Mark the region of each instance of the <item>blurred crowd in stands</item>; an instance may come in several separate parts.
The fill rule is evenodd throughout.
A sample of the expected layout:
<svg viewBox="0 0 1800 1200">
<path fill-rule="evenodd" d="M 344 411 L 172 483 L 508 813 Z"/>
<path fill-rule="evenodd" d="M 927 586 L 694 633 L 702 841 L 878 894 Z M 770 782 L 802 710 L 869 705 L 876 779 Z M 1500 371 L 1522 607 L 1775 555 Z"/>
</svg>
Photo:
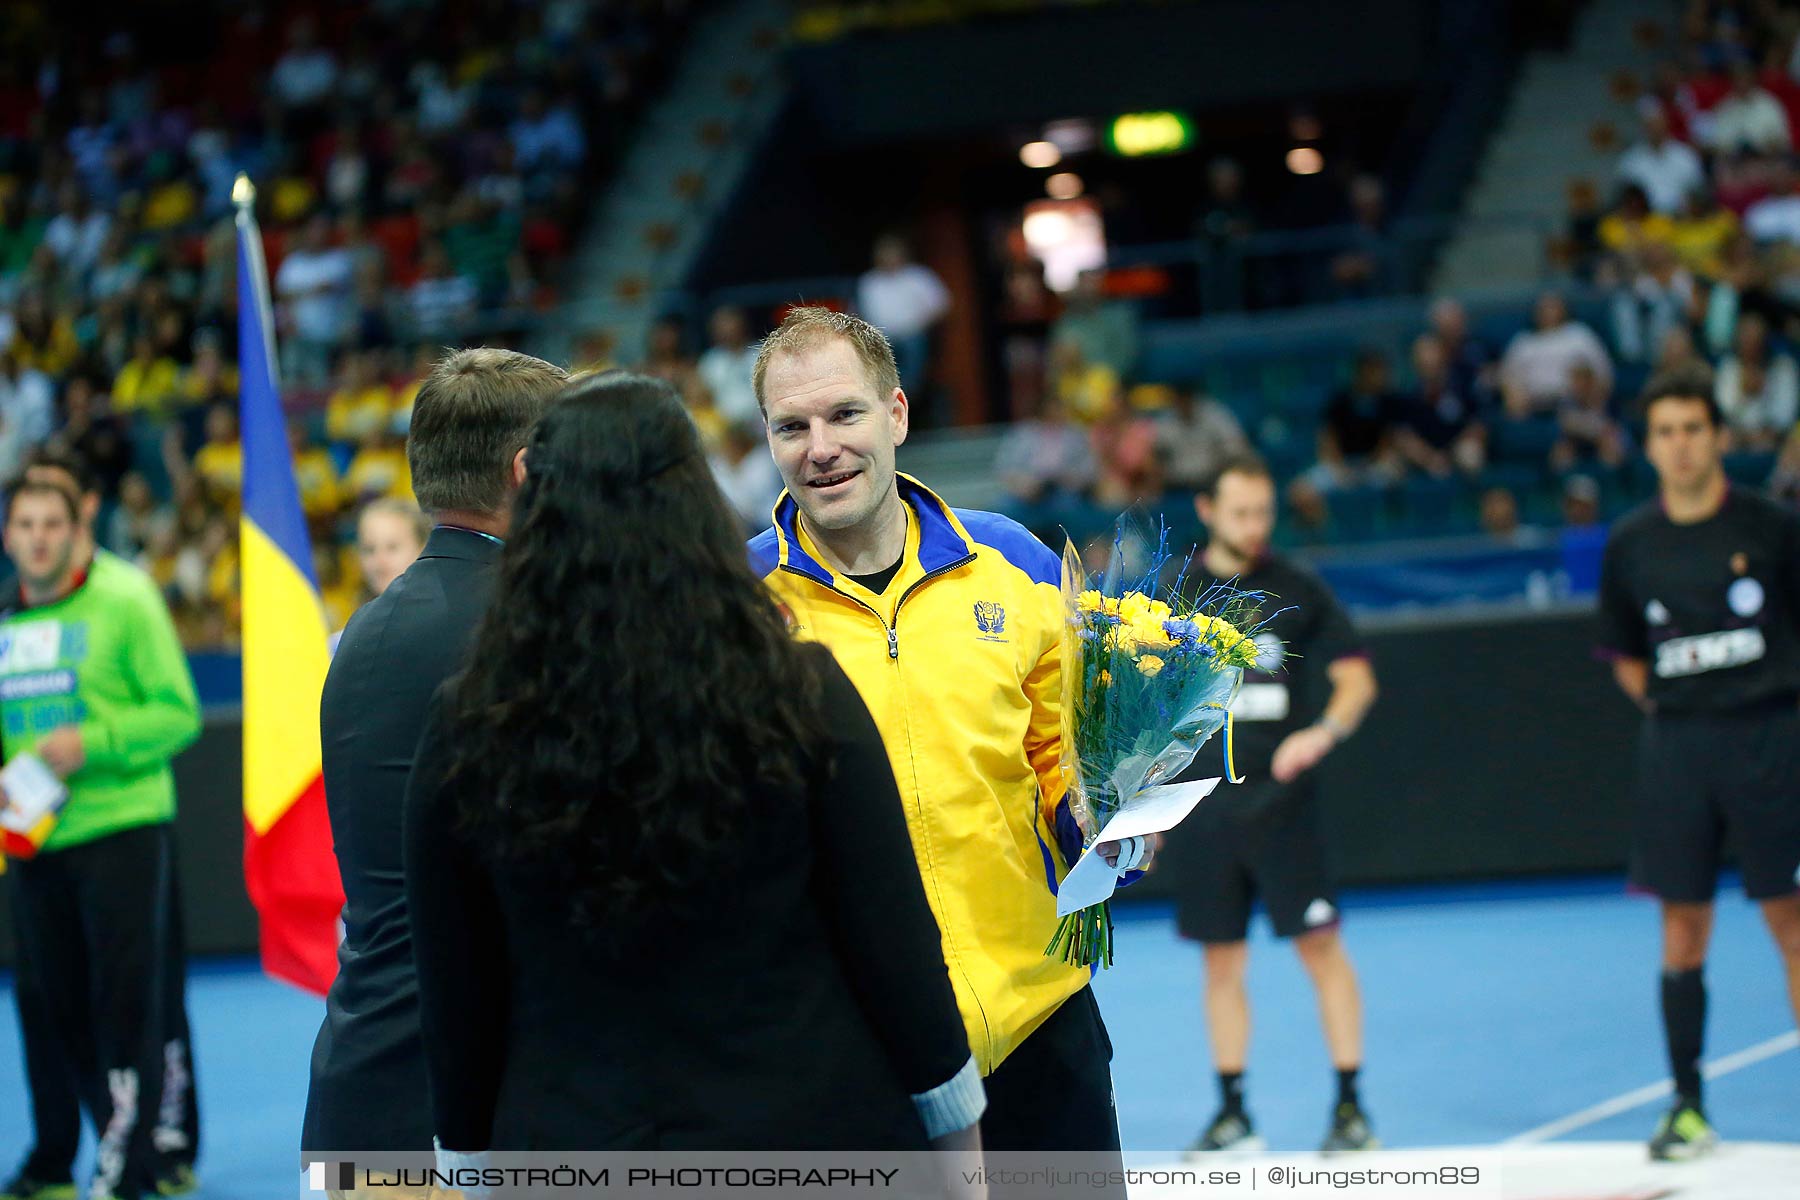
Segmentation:
<svg viewBox="0 0 1800 1200">
<path fill-rule="evenodd" d="M 1085 276 L 1047 331 L 1047 376 L 1038 413 L 1010 430 L 996 465 L 1019 516 L 1041 532 L 1098 528 L 1121 503 L 1189 490 L 1231 448 L 1254 443 L 1285 467 L 1292 539 L 1323 542 L 1426 531 L 1516 536 L 1524 510 L 1549 523 L 1591 524 L 1650 487 L 1635 450 L 1636 400 L 1656 373 L 1698 362 L 1712 370 L 1732 445 L 1727 464 L 1735 480 L 1800 502 L 1800 143 L 1800 12 L 1774 3 L 1723 4 L 1694 0 L 1680 29 L 1640 28 L 1673 53 L 1649 79 L 1613 79 L 1614 94 L 1631 101 L 1641 125 L 1640 139 L 1619 149 L 1611 180 L 1571 179 L 1572 227 L 1549 247 L 1549 262 L 1568 287 L 1544 292 L 1511 340 L 1483 341 L 1456 300 L 1440 299 L 1410 344 L 1368 347 L 1339 367 L 1340 384 L 1284 396 L 1234 396 L 1158 386 L 1136 369 L 1135 306 L 1098 272 Z M 1246 237 L 1255 226 L 1235 163 L 1214 162 L 1198 223 L 1201 238 L 1216 243 Z M 1328 261 L 1332 279 L 1348 288 L 1377 276 L 1384 256 L 1345 250 Z M 1378 247 L 1382 196 L 1371 179 L 1353 185 L 1352 207 Z M 1581 316 L 1572 313 L 1565 291 L 1588 298 Z M 1397 510 L 1425 519 L 1382 520 Z M 1434 515 L 1444 509 L 1464 517 L 1447 523 Z"/>
<path fill-rule="evenodd" d="M 0 52 L 0 478 L 10 478 L 37 447 L 75 451 L 91 463 L 104 489 L 101 542 L 155 574 L 190 645 L 230 646 L 238 635 L 235 179 L 253 176 L 278 322 L 283 389 L 319 583 L 335 627 L 421 542 L 403 447 L 413 395 L 442 345 L 519 343 L 558 296 L 559 272 L 622 135 L 699 0 L 373 0 L 341 5 L 219 3 L 210 22 L 162 30 L 143 13 L 94 30 L 47 4 L 15 4 Z M 1501 323 L 1440 298 L 1407 337 L 1303 369 L 1263 363 L 1252 381 L 1221 366 L 1179 383 L 1144 369 L 1140 273 L 1091 269 L 1058 295 L 1015 228 L 992 315 L 1006 429 L 992 471 L 1009 510 L 1049 541 L 1101 532 L 1120 508 L 1139 502 L 1176 515 L 1223 457 L 1250 446 L 1269 456 L 1285 486 L 1288 541 L 1319 544 L 1420 534 L 1479 533 L 1509 541 L 1529 524 L 1589 528 L 1650 487 L 1634 446 L 1635 399 L 1658 370 L 1709 363 L 1733 438 L 1733 478 L 1800 501 L 1800 147 L 1800 15 L 1773 3 L 1695 3 L 1653 78 L 1613 80 L 1642 125 L 1607 180 L 1570 180 L 1571 224 L 1549 255 L 1564 285 Z M 757 335 L 781 314 L 723 306 L 699 330 L 675 315 L 654 325 L 638 368 L 671 381 L 689 402 L 721 483 L 747 528 L 760 528 L 778 489 L 751 382 Z M 971 303 L 889 234 L 844 300 L 889 332 L 921 426 L 949 424 L 932 343 L 956 304 Z M 1376 177 L 1346 179 L 1345 209 L 1368 236 L 1323 259 L 1335 296 L 1383 293 L 1385 196 Z M 1194 223 L 1201 240 L 1225 245 L 1257 229 L 1238 166 L 1222 158 L 1208 168 Z M 610 331 L 594 329 L 576 343 L 575 368 L 616 365 Z"/>
<path fill-rule="evenodd" d="M 71 449 L 90 461 L 104 488 L 100 542 L 155 574 L 190 645 L 229 646 L 237 637 L 238 377 L 233 183 L 242 171 L 260 183 L 256 202 L 276 311 L 283 387 L 319 581 L 335 628 L 384 579 L 383 552 L 411 496 L 403 445 L 414 391 L 441 345 L 517 342 L 558 294 L 558 271 L 631 116 L 664 69 L 670 46 L 696 4 L 690 0 L 375 0 L 332 4 L 220 2 L 185 6 L 175 29 L 152 6 L 107 8 L 101 25 L 86 6 L 11 3 L 0 43 L 0 478 L 11 478 L 36 446 Z M 372 501 L 391 500 L 365 521 L 359 547 L 356 514 Z"/>
<path fill-rule="evenodd" d="M 1610 344 L 1619 363 L 1651 371 L 1698 357 L 1715 366 L 1718 392 L 1738 446 L 1746 451 L 1789 454 L 1775 485 L 1793 491 L 1793 431 L 1800 414 L 1800 384 L 1791 350 L 1800 335 L 1800 156 L 1800 12 L 1774 4 L 1712 5 L 1691 4 L 1678 57 L 1664 62 L 1650 79 L 1614 79 L 1614 92 L 1634 99 L 1641 125 L 1638 139 L 1619 153 L 1611 208 L 1600 212 L 1588 180 L 1571 184 L 1571 226 L 1560 250 L 1573 274 L 1610 294 Z M 1603 143 L 1615 133 L 1603 127 L 1594 136 Z"/>
<path fill-rule="evenodd" d="M 1540 524 L 1588 527 L 1649 490 L 1652 480 L 1637 451 L 1635 399 L 1661 371 L 1706 361 L 1700 329 L 1681 319 L 1662 331 L 1652 363 L 1631 363 L 1591 325 L 1574 317 L 1562 292 L 1548 289 L 1538 297 L 1528 325 L 1497 346 L 1474 334 L 1462 303 L 1448 297 L 1435 300 L 1398 364 L 1386 348 L 1370 346 L 1343 365 L 1340 385 L 1323 388 L 1296 378 L 1221 400 L 1204 386 L 1168 386 L 1134 373 L 1135 329 L 1130 303 L 1100 298 L 1098 272 L 1080 285 L 1049 333 L 1050 371 L 1036 415 L 1008 428 L 994 464 L 1015 516 L 1048 540 L 1099 533 L 1120 508 L 1138 502 L 1182 518 L 1190 496 L 1226 456 L 1247 447 L 1263 451 L 1284 480 L 1289 519 L 1281 536 L 1291 544 L 1334 544 L 1372 538 L 1482 532 L 1505 541 L 1518 535 L 1525 510 Z M 1731 444 L 1726 465 L 1736 481 L 1800 501 L 1796 362 L 1763 314 L 1747 309 L 1732 318 L 1730 341 L 1712 369 Z"/>
</svg>

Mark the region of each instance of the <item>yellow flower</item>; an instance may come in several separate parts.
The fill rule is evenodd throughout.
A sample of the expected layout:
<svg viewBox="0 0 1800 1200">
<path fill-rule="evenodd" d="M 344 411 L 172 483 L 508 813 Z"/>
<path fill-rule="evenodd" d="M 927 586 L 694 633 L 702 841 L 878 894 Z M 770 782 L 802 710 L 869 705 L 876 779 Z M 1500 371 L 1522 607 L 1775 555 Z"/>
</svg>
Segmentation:
<svg viewBox="0 0 1800 1200">
<path fill-rule="evenodd" d="M 1226 646 L 1233 645 L 1243 637 L 1230 623 L 1219 617 L 1214 616 L 1205 618 L 1205 631 L 1208 638 Z"/>
<path fill-rule="evenodd" d="M 1109 671 L 1102 670 L 1098 676 L 1097 685 L 1102 688 L 1110 686 L 1112 682 L 1112 677 Z"/>
<path fill-rule="evenodd" d="M 1127 623 L 1153 622 L 1157 624 L 1172 619 L 1172 612 L 1166 603 L 1152 599 L 1139 592 L 1129 592 L 1119 600 L 1118 613 Z"/>
<path fill-rule="evenodd" d="M 1154 655 L 1143 655 L 1136 660 L 1136 665 L 1140 673 L 1148 677 L 1153 677 L 1160 673 L 1164 666 L 1163 659 Z"/>
<path fill-rule="evenodd" d="M 1077 611 L 1084 613 L 1092 613 L 1102 611 L 1116 612 L 1118 607 L 1118 600 L 1106 597 L 1096 590 L 1088 590 L 1080 593 L 1077 599 Z"/>
<path fill-rule="evenodd" d="M 1202 638 L 1214 646 L 1221 655 L 1242 661 L 1245 666 L 1254 666 L 1258 652 L 1258 646 L 1234 626 L 1222 618 L 1214 616 L 1197 616 L 1194 621 L 1200 630 Z"/>
<path fill-rule="evenodd" d="M 1144 616 L 1130 622 L 1127 628 L 1132 641 L 1139 647 L 1154 649 L 1168 648 L 1174 644 L 1164 628 L 1162 621 Z"/>
</svg>

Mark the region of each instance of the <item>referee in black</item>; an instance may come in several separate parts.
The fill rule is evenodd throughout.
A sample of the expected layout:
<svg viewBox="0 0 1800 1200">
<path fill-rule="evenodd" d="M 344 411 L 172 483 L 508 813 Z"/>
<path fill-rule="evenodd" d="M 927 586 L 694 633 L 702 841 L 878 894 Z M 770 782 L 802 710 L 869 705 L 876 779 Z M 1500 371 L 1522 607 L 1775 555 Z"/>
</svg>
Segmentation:
<svg viewBox="0 0 1800 1200">
<path fill-rule="evenodd" d="M 1246 939 L 1253 900 L 1260 898 L 1278 937 L 1291 940 L 1314 986 L 1336 1079 L 1336 1093 L 1322 1149 L 1328 1153 L 1367 1150 L 1378 1145 L 1357 1092 L 1363 1050 L 1361 1004 L 1355 972 L 1342 942 L 1336 892 L 1327 856 L 1312 770 L 1364 720 L 1378 689 L 1366 650 L 1336 598 L 1313 572 L 1269 550 L 1277 498 L 1268 467 L 1252 454 L 1227 459 L 1195 502 L 1209 535 L 1208 546 L 1184 574 L 1197 585 L 1220 579 L 1269 595 L 1259 616 L 1272 618 L 1257 639 L 1260 653 L 1233 706 L 1235 763 L 1246 784 L 1221 788 L 1166 837 L 1165 868 L 1174 872 L 1179 933 L 1204 944 L 1205 1010 L 1222 1105 L 1189 1154 L 1263 1149 L 1245 1105 L 1244 1075 L 1250 1028 Z M 1208 765 L 1189 768 L 1189 778 L 1211 774 Z"/>
<path fill-rule="evenodd" d="M 1710 1152 L 1718 1140 L 1703 1112 L 1700 1066 L 1707 1000 L 1703 979 L 1721 851 L 1729 845 L 1739 862 L 1745 893 L 1759 903 L 1784 961 L 1791 1000 L 1800 1016 L 1800 517 L 1768 499 L 1730 486 L 1721 467 L 1726 435 L 1708 374 L 1674 371 L 1653 381 L 1645 399 L 1646 452 L 1658 475 L 1660 496 L 1617 521 L 1606 547 L 1601 580 L 1600 643 L 1620 687 L 1646 714 L 1638 744 L 1631 871 L 1634 884 L 1659 896 L 1662 908 L 1661 1008 L 1676 1096 L 1648 1143 L 1652 1159 L 1688 1159 Z"/>
</svg>

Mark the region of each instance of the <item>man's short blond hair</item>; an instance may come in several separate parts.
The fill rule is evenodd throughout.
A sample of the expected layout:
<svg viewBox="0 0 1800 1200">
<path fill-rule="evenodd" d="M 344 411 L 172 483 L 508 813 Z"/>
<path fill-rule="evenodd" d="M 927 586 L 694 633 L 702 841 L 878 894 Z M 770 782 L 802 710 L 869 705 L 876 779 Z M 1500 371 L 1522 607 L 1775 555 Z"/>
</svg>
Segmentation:
<svg viewBox="0 0 1800 1200">
<path fill-rule="evenodd" d="M 881 399 L 886 400 L 899 385 L 898 369 L 891 345 L 882 331 L 860 317 L 817 306 L 799 306 L 790 310 L 781 323 L 762 343 L 753 369 L 753 385 L 759 407 L 766 415 L 767 399 L 764 393 L 764 381 L 769 364 L 776 355 L 805 353 L 834 337 L 846 340 L 856 353 Z"/>
</svg>

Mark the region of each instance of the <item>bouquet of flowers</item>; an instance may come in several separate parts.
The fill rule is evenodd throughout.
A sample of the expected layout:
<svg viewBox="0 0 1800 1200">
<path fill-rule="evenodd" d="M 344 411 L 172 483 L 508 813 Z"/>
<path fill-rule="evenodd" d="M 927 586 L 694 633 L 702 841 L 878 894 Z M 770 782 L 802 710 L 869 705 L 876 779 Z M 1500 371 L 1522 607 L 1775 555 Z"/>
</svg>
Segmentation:
<svg viewBox="0 0 1800 1200">
<path fill-rule="evenodd" d="M 1065 622 L 1062 634 L 1062 768 L 1069 785 L 1068 801 L 1086 846 L 1091 847 L 1108 821 L 1138 794 L 1177 777 L 1210 736 L 1225 728 L 1226 776 L 1231 777 L 1229 711 L 1246 667 L 1255 666 L 1258 650 L 1248 619 L 1266 596 L 1215 583 L 1194 601 L 1183 601 L 1185 578 L 1178 576 L 1170 587 L 1160 583 L 1169 557 L 1164 529 L 1144 571 L 1128 579 L 1124 566 L 1123 537 L 1116 538 L 1111 566 L 1098 580 L 1090 580 L 1072 543 L 1065 548 L 1062 577 Z M 1064 916 L 1046 952 L 1074 965 L 1112 964 L 1112 924 L 1109 901 Z"/>
</svg>

